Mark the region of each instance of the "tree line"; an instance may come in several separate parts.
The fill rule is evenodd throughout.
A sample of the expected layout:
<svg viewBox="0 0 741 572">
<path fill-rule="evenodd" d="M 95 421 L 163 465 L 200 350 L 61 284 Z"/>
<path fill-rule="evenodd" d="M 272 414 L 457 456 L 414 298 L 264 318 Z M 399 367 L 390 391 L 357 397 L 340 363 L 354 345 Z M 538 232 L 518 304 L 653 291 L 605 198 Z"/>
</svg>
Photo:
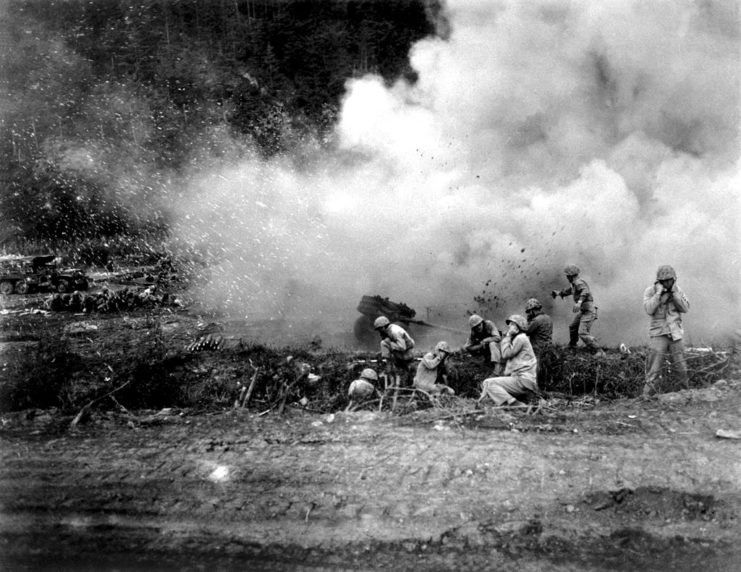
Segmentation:
<svg viewBox="0 0 741 572">
<path fill-rule="evenodd" d="M 1 245 L 6 249 L 26 241 L 59 244 L 106 236 L 166 235 L 168 223 L 166 190 L 172 177 L 204 159 L 234 155 L 234 141 L 247 141 L 265 157 L 288 152 L 309 137 L 321 142 L 334 124 L 346 79 L 374 72 L 391 82 L 401 77 L 415 81 L 408 59 L 409 47 L 417 40 L 435 33 L 441 7 L 432 0 L 113 0 L 90 2 L 82 0 L 8 0 L 1 18 L 0 84 L 2 88 L 0 187 Z"/>
</svg>

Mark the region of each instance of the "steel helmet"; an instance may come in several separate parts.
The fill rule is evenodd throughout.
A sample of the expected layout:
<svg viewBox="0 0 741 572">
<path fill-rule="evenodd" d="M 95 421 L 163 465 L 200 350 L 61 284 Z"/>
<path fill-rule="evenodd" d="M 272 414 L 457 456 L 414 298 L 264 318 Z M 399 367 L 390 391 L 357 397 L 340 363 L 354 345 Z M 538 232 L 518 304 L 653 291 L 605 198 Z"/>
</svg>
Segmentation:
<svg viewBox="0 0 741 572">
<path fill-rule="evenodd" d="M 449 345 L 448 342 L 444 341 L 439 341 L 435 347 L 435 352 L 443 352 L 448 354 L 452 353 Z"/>
<path fill-rule="evenodd" d="M 362 370 L 360 377 L 364 379 L 375 381 L 378 381 L 378 376 L 375 370 L 374 370 L 370 368 L 366 368 Z"/>
<path fill-rule="evenodd" d="M 506 324 L 513 323 L 517 325 L 521 331 L 525 331 L 527 327 L 527 321 L 523 316 L 515 314 L 508 317 L 505 321 Z"/>
<path fill-rule="evenodd" d="M 580 273 L 580 269 L 575 265 L 568 265 L 564 268 L 564 272 L 566 276 L 575 276 L 579 274 Z"/>
<path fill-rule="evenodd" d="M 676 273 L 672 266 L 668 265 L 663 265 L 658 268 L 657 273 L 657 280 L 661 280 L 674 279 L 676 280 Z"/>
<path fill-rule="evenodd" d="M 535 298 L 531 298 L 526 301 L 525 308 L 526 312 L 528 312 L 534 310 L 541 309 L 542 305 L 540 301 L 539 300 Z"/>
<path fill-rule="evenodd" d="M 477 314 L 472 314 L 469 318 L 469 326 L 472 328 L 476 327 L 484 321 L 482 317 Z"/>
<path fill-rule="evenodd" d="M 379 329 L 387 326 L 391 323 L 390 322 L 388 318 L 384 316 L 379 316 L 374 322 L 374 329 Z"/>
</svg>

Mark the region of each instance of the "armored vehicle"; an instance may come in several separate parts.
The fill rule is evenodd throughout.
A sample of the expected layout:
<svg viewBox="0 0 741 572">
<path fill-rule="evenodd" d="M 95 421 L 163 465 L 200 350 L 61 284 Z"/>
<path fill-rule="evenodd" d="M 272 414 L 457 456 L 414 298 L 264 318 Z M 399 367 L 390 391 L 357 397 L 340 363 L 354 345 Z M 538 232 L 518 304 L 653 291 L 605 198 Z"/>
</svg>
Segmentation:
<svg viewBox="0 0 741 572">
<path fill-rule="evenodd" d="M 353 332 L 356 340 L 366 345 L 378 343 L 378 336 L 374 330 L 373 325 L 375 319 L 380 316 L 385 316 L 391 321 L 406 325 L 410 324 L 447 331 L 463 335 L 467 332 L 445 326 L 429 323 L 423 320 L 415 319 L 416 311 L 404 303 L 390 301 L 389 299 L 377 295 L 373 296 L 363 295 L 357 309 L 362 314 L 355 322 Z"/>
</svg>

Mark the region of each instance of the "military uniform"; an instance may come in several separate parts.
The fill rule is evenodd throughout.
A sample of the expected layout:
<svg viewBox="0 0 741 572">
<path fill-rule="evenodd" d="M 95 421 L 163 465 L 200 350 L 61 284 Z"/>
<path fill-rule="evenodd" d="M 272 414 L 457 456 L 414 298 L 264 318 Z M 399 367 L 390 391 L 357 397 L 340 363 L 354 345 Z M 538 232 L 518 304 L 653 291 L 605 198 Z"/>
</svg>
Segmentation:
<svg viewBox="0 0 741 572">
<path fill-rule="evenodd" d="M 673 276 L 672 280 L 676 280 L 676 275 L 670 266 L 661 266 L 657 274 L 657 282 L 650 286 L 644 291 L 643 302 L 644 309 L 651 318 L 649 328 L 649 353 L 647 358 L 644 394 L 649 393 L 655 389 L 655 385 L 659 378 L 666 354 L 670 352 L 674 371 L 684 385 L 688 386 L 687 368 L 684 353 L 682 314 L 689 310 L 689 301 L 684 293 L 675 282 L 668 291 L 658 280 L 661 276 Z"/>
<path fill-rule="evenodd" d="M 552 319 L 540 309 L 527 312 L 528 319 L 526 334 L 530 340 L 537 362 L 537 381 L 540 388 L 545 389 L 549 386 L 551 381 L 558 376 L 560 376 L 560 359 L 553 346 L 552 340 L 553 324 Z"/>
<path fill-rule="evenodd" d="M 538 391 L 536 370 L 537 362 L 530 340 L 525 332 L 527 324 L 525 318 L 519 315 L 514 315 L 507 318 L 507 323 L 515 323 L 520 330 L 515 336 L 505 335 L 500 344 L 502 356 L 506 361 L 504 376 L 484 379 L 480 400 L 488 396 L 498 405 L 513 404 L 520 400 L 527 399 Z"/>
<path fill-rule="evenodd" d="M 454 394 L 455 392 L 446 384 L 449 368 L 446 362 L 447 353 L 437 351 L 426 353 L 418 365 L 412 386 L 431 394 L 447 393 Z"/>
<path fill-rule="evenodd" d="M 499 329 L 493 321 L 483 319 L 474 313 L 469 320 L 472 325 L 469 336 L 464 348 L 469 354 L 482 356 L 497 370 L 502 362 L 502 358 L 500 349 L 501 335 Z"/>
<path fill-rule="evenodd" d="M 575 304 L 579 304 L 579 308 L 569 326 L 569 331 L 570 337 L 569 346 L 575 348 L 580 338 L 590 350 L 596 352 L 600 350 L 596 342 L 595 337 L 590 334 L 593 323 L 597 318 L 597 314 L 590 288 L 586 281 L 580 278 L 576 277 L 568 288 L 558 291 L 558 295 L 563 298 L 572 294 Z"/>
</svg>

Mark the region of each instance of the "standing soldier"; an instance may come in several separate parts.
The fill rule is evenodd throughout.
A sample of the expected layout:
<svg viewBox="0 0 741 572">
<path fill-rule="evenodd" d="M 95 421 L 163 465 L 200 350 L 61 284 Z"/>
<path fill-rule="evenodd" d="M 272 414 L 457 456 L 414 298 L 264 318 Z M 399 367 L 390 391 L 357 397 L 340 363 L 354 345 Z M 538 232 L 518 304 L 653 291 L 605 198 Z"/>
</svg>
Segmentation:
<svg viewBox="0 0 741 572">
<path fill-rule="evenodd" d="M 374 328 L 378 331 L 381 338 L 380 346 L 382 359 L 388 361 L 391 376 L 395 381 L 394 385 L 399 386 L 403 383 L 407 384 L 410 372 L 410 367 L 414 359 L 412 350 L 416 344 L 409 334 L 400 326 L 396 324 L 391 324 L 388 318 L 380 315 L 374 322 Z"/>
<path fill-rule="evenodd" d="M 586 281 L 579 277 L 580 269 L 574 265 L 567 265 L 564 270 L 566 277 L 570 284 L 568 288 L 559 291 L 554 289 L 551 294 L 554 299 L 559 295 L 562 299 L 572 294 L 574 302 L 573 311 L 575 315 L 569 326 L 570 339 L 569 347 L 575 349 L 580 338 L 587 348 L 599 357 L 604 356 L 604 352 L 598 347 L 595 337 L 589 334 L 593 323 L 597 318 L 597 314 L 590 288 Z"/>
<path fill-rule="evenodd" d="M 541 301 L 532 298 L 526 301 L 525 310 L 528 322 L 526 332 L 529 338 L 538 363 L 537 372 L 538 386 L 543 389 L 547 388 L 550 380 L 553 379 L 558 361 L 558 357 L 554 350 L 552 342 L 553 323 L 551 317 L 543 312 Z"/>
<path fill-rule="evenodd" d="M 666 354 L 670 353 L 674 370 L 684 386 L 688 387 L 687 368 L 684 353 L 682 314 L 689 310 L 689 302 L 686 296 L 676 283 L 676 273 L 670 265 L 659 266 L 655 283 L 644 291 L 643 308 L 650 317 L 649 335 L 650 339 L 643 396 L 647 397 L 656 392 L 656 383 L 660 375 Z"/>
<path fill-rule="evenodd" d="M 491 364 L 494 370 L 493 375 L 495 376 L 500 374 L 502 370 L 502 359 L 499 345 L 501 340 L 501 335 L 497 326 L 490 320 L 485 320 L 477 314 L 472 314 L 469 319 L 470 333 L 468 340 L 464 346 L 464 349 L 471 354 L 483 356 L 487 363 Z"/>
</svg>

